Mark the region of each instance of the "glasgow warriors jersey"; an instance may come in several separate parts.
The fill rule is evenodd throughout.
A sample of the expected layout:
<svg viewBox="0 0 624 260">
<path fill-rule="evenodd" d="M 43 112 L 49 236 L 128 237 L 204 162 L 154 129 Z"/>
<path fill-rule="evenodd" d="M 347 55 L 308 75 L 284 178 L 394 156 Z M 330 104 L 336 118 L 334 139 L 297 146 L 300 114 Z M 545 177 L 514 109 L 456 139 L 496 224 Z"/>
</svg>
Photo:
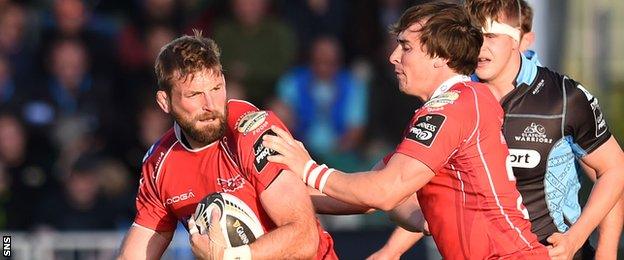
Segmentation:
<svg viewBox="0 0 624 260">
<path fill-rule="evenodd" d="M 578 200 L 580 185 L 575 159 L 590 153 L 608 140 L 611 136 L 597 100 L 581 85 L 575 81 L 539 65 L 522 54 L 522 66 L 514 83 L 516 88 L 500 100 L 505 113 L 505 119 L 503 127 L 503 133 L 508 144 L 510 155 L 510 162 L 517 180 L 517 187 L 523 197 L 524 203 L 529 212 L 533 231 L 543 243 L 553 232 L 565 232 L 580 217 L 581 209 Z"/>
</svg>

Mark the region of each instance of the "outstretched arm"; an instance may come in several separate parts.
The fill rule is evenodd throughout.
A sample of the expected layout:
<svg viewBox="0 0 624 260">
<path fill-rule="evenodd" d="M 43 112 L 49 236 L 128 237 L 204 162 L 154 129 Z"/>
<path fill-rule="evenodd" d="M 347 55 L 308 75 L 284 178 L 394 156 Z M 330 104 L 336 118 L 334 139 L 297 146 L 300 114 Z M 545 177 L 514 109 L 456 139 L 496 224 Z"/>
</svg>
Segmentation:
<svg viewBox="0 0 624 260">
<path fill-rule="evenodd" d="M 315 189 L 311 187 L 308 187 L 308 191 L 311 197 L 314 208 L 316 213 L 321 214 L 339 215 L 362 214 L 366 214 L 374 212 L 376 210 L 373 208 L 367 207 L 350 204 L 336 199 L 328 196 Z M 381 159 L 371 170 L 378 170 L 386 166 Z"/>
<path fill-rule="evenodd" d="M 393 156 L 385 167 L 381 170 L 349 174 L 334 170 L 330 170 L 326 167 L 315 165 L 301 143 L 293 139 L 288 133 L 277 127 L 271 127 L 278 136 L 265 135 L 263 144 L 280 154 L 267 157 L 270 161 L 285 164 L 310 186 L 317 188 L 323 193 L 342 201 L 352 204 L 384 210 L 391 210 L 431 180 L 434 175 L 433 171 L 421 162 L 406 155 L 398 153 Z"/>
</svg>

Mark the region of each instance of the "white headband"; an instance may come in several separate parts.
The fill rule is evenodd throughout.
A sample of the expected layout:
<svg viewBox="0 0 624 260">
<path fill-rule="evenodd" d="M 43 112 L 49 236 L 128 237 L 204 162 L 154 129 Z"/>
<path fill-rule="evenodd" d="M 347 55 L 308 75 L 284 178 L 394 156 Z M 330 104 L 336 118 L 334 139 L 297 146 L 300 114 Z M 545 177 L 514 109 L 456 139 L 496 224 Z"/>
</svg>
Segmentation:
<svg viewBox="0 0 624 260">
<path fill-rule="evenodd" d="M 494 21 L 489 18 L 487 18 L 484 27 L 482 28 L 482 32 L 484 33 L 501 34 L 507 35 L 519 42 L 521 33 L 520 30 L 509 25 L 504 23 L 500 23 L 496 21 Z"/>
</svg>

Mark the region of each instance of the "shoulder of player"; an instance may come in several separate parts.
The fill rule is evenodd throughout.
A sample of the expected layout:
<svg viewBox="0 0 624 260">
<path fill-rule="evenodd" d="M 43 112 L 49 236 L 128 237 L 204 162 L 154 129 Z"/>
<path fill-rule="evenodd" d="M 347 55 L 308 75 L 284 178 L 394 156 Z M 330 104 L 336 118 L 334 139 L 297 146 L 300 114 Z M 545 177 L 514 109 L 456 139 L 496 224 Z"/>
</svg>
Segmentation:
<svg viewBox="0 0 624 260">
<path fill-rule="evenodd" d="M 240 145 L 242 143 L 247 143 L 251 141 L 255 142 L 261 136 L 266 132 L 270 131 L 270 125 L 276 125 L 281 127 L 283 125 L 281 121 L 272 111 L 259 110 L 253 112 L 247 113 L 241 116 L 237 121 L 237 122 L 231 130 L 234 141 Z"/>
<path fill-rule="evenodd" d="M 545 84 L 543 85 L 551 91 L 549 92 L 556 91 L 561 92 L 564 88 L 568 93 L 571 92 L 583 91 L 577 87 L 581 84 L 568 75 L 560 73 L 551 69 L 547 67 L 540 66 L 538 69 L 538 74 L 536 80 L 534 84 Z M 547 93 L 548 96 L 554 93 Z"/>
<path fill-rule="evenodd" d="M 481 95 L 483 90 L 488 91 L 486 85 L 474 82 L 463 82 L 455 85 L 448 90 L 432 98 L 422 106 L 430 112 L 446 110 L 464 109 L 468 106 L 472 106 L 476 102 L 475 96 Z"/>
<path fill-rule="evenodd" d="M 164 156 L 178 141 L 175 135 L 175 132 L 173 128 L 171 128 L 157 141 L 150 147 L 143 158 L 143 165 L 153 169 L 157 168 L 162 162 Z"/>
</svg>

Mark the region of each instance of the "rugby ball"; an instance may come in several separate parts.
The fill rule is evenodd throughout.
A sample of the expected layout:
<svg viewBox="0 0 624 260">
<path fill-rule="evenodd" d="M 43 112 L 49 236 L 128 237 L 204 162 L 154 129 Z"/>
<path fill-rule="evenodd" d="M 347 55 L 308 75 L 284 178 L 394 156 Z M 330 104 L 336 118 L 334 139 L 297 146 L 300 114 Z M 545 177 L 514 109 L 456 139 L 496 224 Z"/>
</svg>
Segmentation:
<svg viewBox="0 0 624 260">
<path fill-rule="evenodd" d="M 252 243 L 259 237 L 264 234 L 263 228 L 258 218 L 247 204 L 235 196 L 227 193 L 213 193 L 205 198 L 197 205 L 195 213 L 195 222 L 199 230 L 207 232 L 211 217 L 211 213 L 215 207 L 219 209 L 220 214 L 219 223 L 225 237 L 226 246 L 231 247 L 236 247 Z"/>
</svg>

